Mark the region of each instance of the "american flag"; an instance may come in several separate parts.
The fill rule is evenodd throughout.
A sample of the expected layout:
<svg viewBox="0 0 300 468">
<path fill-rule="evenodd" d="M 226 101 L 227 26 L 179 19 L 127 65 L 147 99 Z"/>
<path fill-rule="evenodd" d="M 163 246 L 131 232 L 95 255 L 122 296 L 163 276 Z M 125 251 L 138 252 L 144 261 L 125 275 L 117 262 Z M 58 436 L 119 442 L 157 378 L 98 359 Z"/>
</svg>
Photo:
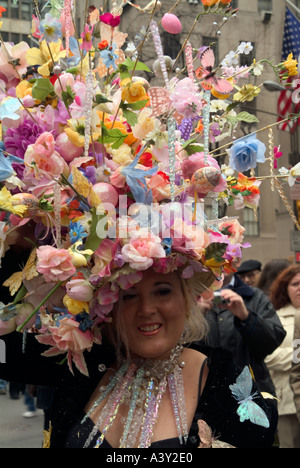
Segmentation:
<svg viewBox="0 0 300 468">
<path fill-rule="evenodd" d="M 286 60 L 290 53 L 293 53 L 293 58 L 298 60 L 300 53 L 300 22 L 296 16 L 286 7 L 286 15 L 283 41 L 282 54 L 282 61 L 286 61 Z M 300 113 L 300 103 L 296 104 L 292 101 L 294 88 L 289 89 L 281 92 L 278 101 L 278 114 L 279 116 L 278 121 L 285 119 L 291 114 Z M 278 126 L 279 129 L 285 131 L 294 132 L 300 123 L 300 118 L 296 121 L 283 123 Z M 292 83 L 295 79 L 299 81 L 299 76 L 289 78 L 287 82 Z M 299 85 L 296 89 L 300 87 Z"/>
</svg>

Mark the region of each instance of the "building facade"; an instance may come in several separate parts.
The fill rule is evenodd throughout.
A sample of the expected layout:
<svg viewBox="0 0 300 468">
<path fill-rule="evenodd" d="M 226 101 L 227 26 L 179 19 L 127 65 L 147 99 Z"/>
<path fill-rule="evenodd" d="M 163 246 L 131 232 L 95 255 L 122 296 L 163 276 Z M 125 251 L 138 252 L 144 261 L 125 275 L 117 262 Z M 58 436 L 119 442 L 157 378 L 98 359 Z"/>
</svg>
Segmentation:
<svg viewBox="0 0 300 468">
<path fill-rule="evenodd" d="M 257 60 L 266 58 L 276 64 L 280 62 L 281 58 L 286 4 L 286 0 L 233 0 L 231 6 L 239 9 L 237 17 L 226 21 L 221 17 L 204 16 L 196 23 L 190 38 L 193 47 L 199 48 L 203 45 L 212 44 L 218 61 L 221 61 L 230 50 L 235 50 L 242 40 L 253 44 L 253 52 L 248 56 L 243 56 L 242 66 L 253 61 L 253 57 Z M 294 203 L 298 196 L 294 188 L 293 194 L 286 183 L 282 185 L 286 199 L 285 204 L 275 187 L 273 192 L 271 182 L 267 180 L 261 184 L 261 201 L 257 216 L 248 208 L 237 213 L 230 208 L 220 207 L 228 216 L 240 216 L 241 223 L 246 227 L 246 241 L 252 243 L 252 248 L 244 250 L 244 258 L 256 258 L 264 263 L 273 258 L 295 258 L 297 247 L 291 241 L 291 235 L 297 242 L 298 234 L 285 205 L 287 201 L 294 209 Z M 165 54 L 175 59 L 191 30 L 194 20 L 202 9 L 201 0 L 183 0 L 179 3 L 174 0 L 163 0 L 161 10 L 154 15 L 158 22 L 164 13 L 168 12 L 177 3 L 174 13 L 180 18 L 183 27 L 180 35 L 172 36 L 161 30 Z M 16 42 L 28 39 L 31 27 L 30 21 L 33 11 L 33 0 L 0 0 L 0 5 L 8 9 L 8 13 L 3 16 L 2 36 L 4 40 Z M 277 121 L 277 104 L 279 92 L 271 92 L 262 86 L 262 91 L 257 102 L 247 104 L 243 109 L 256 114 L 260 122 L 255 126 L 244 126 L 239 137 Z M 298 130 L 293 136 L 288 132 L 279 131 L 274 126 L 274 142 L 276 146 L 280 145 L 284 155 L 279 164 L 289 168 L 291 152 L 294 164 L 300 160 L 298 142 Z M 124 2 L 124 12 L 120 29 L 128 34 L 128 39 L 133 40 L 143 27 L 148 25 L 149 17 L 147 13 L 142 14 Z M 146 42 L 140 59 L 151 68 L 156 56 L 151 38 Z M 274 80 L 274 74 L 271 67 L 266 64 L 263 76 L 255 78 L 251 77 L 248 81 L 259 86 L 265 81 Z M 76 9 L 76 24 L 83 26 L 86 8 L 86 1 L 77 1 L 75 5 Z M 269 169 L 266 164 L 258 167 L 256 175 L 260 177 L 269 174 Z M 259 134 L 259 139 L 269 146 L 268 131 Z M 146 74 L 151 84 L 159 84 L 159 80 L 152 74 Z M 144 8 L 150 0 L 131 1 Z M 183 54 L 178 61 L 177 66 L 184 69 Z M 300 0 L 289 0 L 296 6 L 300 7 Z M 99 6 L 99 2 L 90 0 L 89 4 Z M 112 7 L 114 1 L 108 0 L 107 7 Z M 209 214 L 210 207 L 209 202 L 206 208 Z M 117 0 L 118 5 L 122 0 Z"/>
<path fill-rule="evenodd" d="M 235 19 L 231 19 L 225 23 L 222 17 L 218 16 L 214 18 L 207 16 L 202 17 L 195 27 L 190 37 L 191 44 L 196 48 L 204 45 L 213 44 L 217 59 L 221 61 L 230 50 L 235 50 L 242 41 L 251 42 L 253 46 L 253 52 L 248 56 L 243 57 L 244 61 L 240 65 L 250 64 L 254 58 L 258 60 L 266 58 L 276 64 L 281 61 L 285 15 L 286 2 L 281 0 L 233 0 L 232 7 L 240 9 Z M 230 208 L 223 211 L 229 216 L 239 216 L 242 224 L 246 227 L 246 241 L 251 244 L 252 248 L 244 250 L 244 259 L 257 258 L 264 263 L 274 258 L 284 258 L 295 259 L 296 255 L 294 244 L 291 240 L 291 236 L 298 238 L 298 233 L 285 205 L 287 201 L 294 210 L 294 198 L 287 183 L 282 186 L 286 199 L 284 203 L 276 188 L 273 192 L 270 180 L 264 180 L 261 185 L 261 201 L 257 216 L 251 209 L 245 209 L 237 212 Z M 174 38 L 162 31 L 162 36 L 165 54 L 175 58 L 190 31 L 194 21 L 202 8 L 201 0 L 183 0 L 174 11 L 180 19 L 183 26 L 180 36 Z M 260 122 L 255 126 L 245 126 L 239 136 L 255 131 L 277 121 L 277 104 L 280 92 L 271 92 L 263 87 L 257 102 L 249 103 L 243 109 L 255 114 Z M 274 142 L 276 146 L 280 145 L 284 155 L 279 164 L 285 167 L 290 167 L 290 152 L 294 153 L 294 164 L 300 160 L 297 133 L 292 137 L 289 132 L 278 131 L 274 126 Z M 143 24 L 142 16 L 132 8 L 124 15 L 122 28 L 132 38 Z M 263 76 L 256 78 L 250 77 L 249 82 L 259 85 L 266 81 L 274 81 L 274 74 L 272 68 L 266 64 Z M 154 49 L 150 39 L 141 59 L 150 65 L 153 59 Z M 169 11 L 176 2 L 164 0 L 162 4 L 162 9 L 155 15 L 159 21 L 163 14 Z M 269 174 L 269 168 L 267 163 L 258 166 L 256 175 L 261 177 Z M 259 134 L 259 139 L 265 143 L 268 157 L 268 131 Z M 137 3 L 142 7 L 149 3 L 145 0 Z M 208 214 L 210 208 L 208 203 L 207 210 Z M 292 1 L 296 6 L 299 2 Z"/>
</svg>

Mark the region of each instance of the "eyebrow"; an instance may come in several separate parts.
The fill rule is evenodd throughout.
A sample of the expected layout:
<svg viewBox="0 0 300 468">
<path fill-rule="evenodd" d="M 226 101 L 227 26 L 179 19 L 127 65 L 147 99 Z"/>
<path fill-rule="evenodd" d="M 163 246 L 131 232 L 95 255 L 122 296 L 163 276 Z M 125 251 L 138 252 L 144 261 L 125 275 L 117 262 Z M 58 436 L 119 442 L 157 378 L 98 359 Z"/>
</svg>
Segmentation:
<svg viewBox="0 0 300 468">
<path fill-rule="evenodd" d="M 173 287 L 175 286 L 171 283 L 167 281 L 159 281 L 155 283 L 154 282 L 153 286 L 166 285 Z M 131 286 L 133 287 L 131 287 L 126 291 L 130 290 L 134 290 L 138 288 L 135 286 Z"/>
</svg>

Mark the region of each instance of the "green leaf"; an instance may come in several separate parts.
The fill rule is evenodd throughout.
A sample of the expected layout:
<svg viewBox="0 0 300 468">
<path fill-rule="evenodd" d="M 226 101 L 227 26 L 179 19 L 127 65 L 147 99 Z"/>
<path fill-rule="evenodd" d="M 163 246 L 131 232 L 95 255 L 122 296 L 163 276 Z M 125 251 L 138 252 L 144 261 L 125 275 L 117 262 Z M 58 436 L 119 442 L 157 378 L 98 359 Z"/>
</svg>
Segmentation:
<svg viewBox="0 0 300 468">
<path fill-rule="evenodd" d="M 241 121 L 248 123 L 258 123 L 259 121 L 259 120 L 256 116 L 249 113 L 245 111 L 239 113 L 236 118 L 240 121 Z"/>
<path fill-rule="evenodd" d="M 102 239 L 98 237 L 97 232 L 97 228 L 98 222 L 106 215 L 100 215 L 100 216 L 96 214 L 96 208 L 92 208 L 91 212 L 92 214 L 92 221 L 90 231 L 90 233 L 84 245 L 84 249 L 90 249 L 94 252 L 97 250 L 100 245 L 102 241 Z"/>
<path fill-rule="evenodd" d="M 234 102 L 232 103 L 226 108 L 226 112 L 229 112 L 234 109 L 241 104 L 238 102 Z"/>
<path fill-rule="evenodd" d="M 139 110 L 146 106 L 146 105 L 148 101 L 146 100 L 141 100 L 134 103 L 126 104 L 126 107 L 131 109 L 134 110 Z"/>
<path fill-rule="evenodd" d="M 40 78 L 42 79 L 37 79 L 32 89 L 32 94 L 33 98 L 42 101 L 44 101 L 49 95 L 54 93 L 54 87 L 48 78 Z"/>
<path fill-rule="evenodd" d="M 129 69 L 127 70 L 132 70 L 134 69 L 140 71 L 144 71 L 152 73 L 148 66 L 141 62 L 137 62 L 133 61 L 129 58 L 127 58 L 123 63 L 122 65 L 126 66 Z"/>
<path fill-rule="evenodd" d="M 67 86 L 66 89 L 66 91 L 62 91 L 62 98 L 64 103 L 67 108 L 73 103 L 76 95 L 75 94 L 70 86 Z"/>
<path fill-rule="evenodd" d="M 109 102 L 113 102 L 111 100 L 107 99 L 104 95 L 98 94 L 95 97 L 95 98 L 94 102 L 98 105 Z"/>
<path fill-rule="evenodd" d="M 119 70 L 121 81 L 122 81 L 127 78 L 130 78 L 130 74 L 128 68 L 128 67 L 123 64 L 122 64 L 120 65 L 119 66 Z"/>
<path fill-rule="evenodd" d="M 104 143 L 112 144 L 112 148 L 114 149 L 118 149 L 124 142 L 127 136 L 127 134 L 125 134 L 118 129 L 107 129 L 103 123 L 102 128 L 102 135 L 99 140 L 99 142 L 103 144 Z"/>
<path fill-rule="evenodd" d="M 128 109 L 124 108 L 123 110 L 123 114 L 127 122 L 131 127 L 135 126 L 138 122 L 138 118 L 136 114 Z"/>
<path fill-rule="evenodd" d="M 234 127 L 238 124 L 238 120 L 236 116 L 232 116 L 228 115 L 227 117 L 226 115 L 226 119 L 228 123 L 232 125 L 232 127 Z"/>
<path fill-rule="evenodd" d="M 190 155 L 194 154 L 198 152 L 203 152 L 204 150 L 204 146 L 200 144 L 196 143 L 196 139 L 194 138 L 186 141 L 182 146 L 183 149 Z"/>
<path fill-rule="evenodd" d="M 209 245 L 206 250 L 205 255 L 206 260 L 213 259 L 221 262 L 223 258 L 223 256 L 226 252 L 227 246 L 227 244 L 219 243 L 216 242 Z"/>
</svg>

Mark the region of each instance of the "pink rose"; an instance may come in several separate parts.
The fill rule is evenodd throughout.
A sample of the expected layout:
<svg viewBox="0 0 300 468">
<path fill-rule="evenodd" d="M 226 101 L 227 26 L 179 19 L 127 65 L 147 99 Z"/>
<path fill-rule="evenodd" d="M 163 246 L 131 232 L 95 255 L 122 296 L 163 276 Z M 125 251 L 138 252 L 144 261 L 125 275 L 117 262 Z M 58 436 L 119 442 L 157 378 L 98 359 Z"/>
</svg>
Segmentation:
<svg viewBox="0 0 300 468">
<path fill-rule="evenodd" d="M 228 219 L 228 220 L 225 219 L 219 226 L 219 230 L 225 234 L 229 236 L 230 242 L 234 244 L 241 243 L 243 242 L 245 229 L 239 222 L 237 219 L 233 220 Z"/>
<path fill-rule="evenodd" d="M 44 276 L 46 282 L 56 281 L 64 281 L 68 279 L 76 273 L 76 269 L 72 263 L 71 256 L 69 252 L 63 249 L 57 249 L 51 246 L 41 246 L 37 251 L 37 256 L 38 260 L 36 268 L 38 272 Z"/>
<path fill-rule="evenodd" d="M 166 254 L 161 244 L 160 238 L 155 236 L 151 237 L 149 236 L 146 238 L 139 237 L 131 239 L 129 243 L 122 248 L 122 256 L 125 261 L 129 263 L 130 267 L 139 271 L 148 269 L 152 266 L 154 258 L 165 258 Z"/>
<path fill-rule="evenodd" d="M 67 353 L 69 367 L 72 373 L 72 359 L 76 366 L 84 375 L 88 375 L 88 371 L 86 365 L 83 353 L 86 350 L 90 351 L 95 340 L 92 332 L 88 330 L 84 332 L 79 329 L 80 324 L 71 318 L 65 318 L 60 321 L 59 327 L 49 327 L 49 333 L 43 335 L 37 336 L 37 340 L 41 343 L 52 347 L 44 353 L 43 356 L 50 357 L 62 354 Z"/>
<path fill-rule="evenodd" d="M 99 289 L 98 296 L 98 301 L 100 305 L 104 305 L 104 306 L 112 304 L 117 302 L 119 298 L 119 289 L 117 288 L 113 289 L 113 286 L 109 283 Z"/>
<path fill-rule="evenodd" d="M 68 175 L 68 168 L 67 164 L 57 151 L 55 149 L 55 142 L 52 133 L 44 132 L 37 140 L 35 144 L 29 146 L 25 154 L 24 161 L 27 167 L 27 175 L 35 177 L 35 170 L 31 167 L 32 164 L 37 167 L 37 171 L 42 175 L 52 179 L 60 176 L 61 174 Z"/>
<path fill-rule="evenodd" d="M 92 286 L 88 280 L 84 279 L 73 279 L 67 283 L 66 286 L 66 291 L 69 297 L 73 299 L 74 300 L 82 302 L 88 302 L 92 299 L 94 290 Z"/>
</svg>

